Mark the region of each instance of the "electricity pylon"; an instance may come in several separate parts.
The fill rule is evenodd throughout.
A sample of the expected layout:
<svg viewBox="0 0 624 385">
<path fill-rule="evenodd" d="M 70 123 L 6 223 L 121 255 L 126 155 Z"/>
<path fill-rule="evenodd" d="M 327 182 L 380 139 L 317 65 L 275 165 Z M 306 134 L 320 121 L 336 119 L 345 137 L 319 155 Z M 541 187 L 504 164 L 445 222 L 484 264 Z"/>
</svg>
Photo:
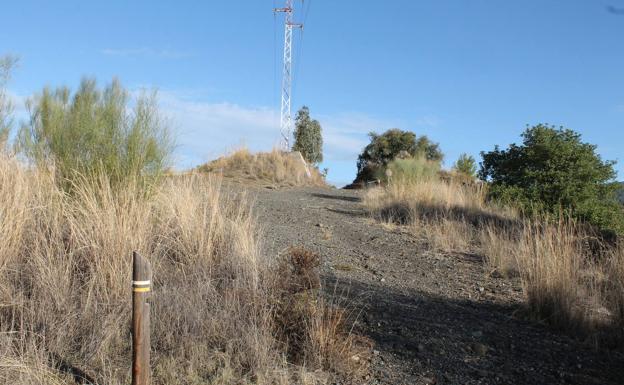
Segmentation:
<svg viewBox="0 0 624 385">
<path fill-rule="evenodd" d="M 293 23 L 293 0 L 286 0 L 285 7 L 281 8 L 274 8 L 274 12 L 281 12 L 285 14 L 285 28 L 284 41 L 283 64 L 283 71 L 281 93 L 281 108 L 280 129 L 282 138 L 281 143 L 282 149 L 286 151 L 290 149 L 290 141 L 292 129 L 291 104 L 292 76 L 291 70 L 292 60 L 292 32 L 293 28 L 303 29 L 303 23 Z"/>
</svg>

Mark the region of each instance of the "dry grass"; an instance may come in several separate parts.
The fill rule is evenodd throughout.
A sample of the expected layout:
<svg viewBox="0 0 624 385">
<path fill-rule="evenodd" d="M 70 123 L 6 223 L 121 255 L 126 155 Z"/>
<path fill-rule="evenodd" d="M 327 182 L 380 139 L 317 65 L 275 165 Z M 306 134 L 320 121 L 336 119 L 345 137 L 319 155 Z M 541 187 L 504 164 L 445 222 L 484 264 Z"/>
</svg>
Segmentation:
<svg viewBox="0 0 624 385">
<path fill-rule="evenodd" d="M 269 184 L 276 187 L 295 186 L 325 185 L 324 179 L 317 169 L 310 166 L 306 167 L 298 158 L 290 154 L 275 149 L 270 152 L 253 154 L 244 148 L 235 151 L 228 155 L 217 159 L 199 167 L 200 172 L 219 173 L 225 177 L 241 181 Z"/>
<path fill-rule="evenodd" d="M 513 210 L 487 205 L 485 201 L 485 190 L 483 186 L 458 183 L 451 180 L 447 182 L 437 178 L 426 178 L 421 180 L 395 180 L 384 188 L 370 189 L 364 197 L 364 204 L 375 217 L 381 221 L 408 225 L 415 234 L 425 239 L 428 245 L 437 250 L 448 252 L 456 251 L 469 252 L 475 248 L 479 235 L 477 229 L 488 223 L 496 223 L 505 224 L 516 220 L 517 215 Z"/>
<path fill-rule="evenodd" d="M 486 201 L 484 188 L 477 185 L 456 183 L 452 180 L 443 181 L 434 177 L 417 181 L 397 181 L 385 187 L 371 190 L 365 195 L 364 204 L 378 220 L 408 225 L 415 234 L 436 250 L 448 253 L 470 252 L 484 256 L 489 272 L 498 271 L 504 275 L 520 277 L 526 297 L 529 316 L 593 341 L 613 344 L 615 335 L 621 340 L 624 323 L 624 259 L 622 248 L 607 244 L 594 236 L 587 228 L 570 220 L 555 223 L 547 218 L 523 219 L 515 210 L 496 206 Z"/>
<path fill-rule="evenodd" d="M 320 259 L 318 255 L 302 248 L 292 248 L 279 267 L 280 276 L 288 278 L 281 281 L 279 286 L 281 295 L 277 298 L 276 317 L 282 341 L 285 345 L 292 362 L 303 364 L 311 368 L 340 373 L 347 378 L 360 380 L 367 371 L 372 345 L 369 341 L 350 332 L 348 325 L 352 323 L 354 317 L 342 307 L 328 301 L 322 296 L 320 275 L 319 273 Z"/>
<path fill-rule="evenodd" d="M 308 361 L 293 367 L 289 363 L 282 337 L 289 332 L 280 331 L 276 316 L 276 298 L 291 298 L 283 293 L 275 261 L 259 253 L 257 233 L 248 205 L 231 201 L 220 193 L 220 180 L 217 176 L 195 175 L 167 179 L 147 198 L 136 183 L 112 191 L 106 178 L 76 181 L 71 196 L 58 187 L 50 173 L 25 169 L 14 159 L 0 154 L 0 317 L 0 379 L 3 383 L 46 384 L 72 383 L 71 376 L 62 373 L 81 371 L 101 384 L 126 384 L 130 382 L 130 253 L 136 249 L 150 258 L 154 271 L 152 336 L 154 384 L 273 384 L 314 383 L 320 378 L 307 369 Z M 332 320 L 333 309 L 319 305 L 299 328 L 315 338 L 305 341 L 306 360 L 324 360 L 332 353 L 322 349 L 319 334 L 328 335 L 336 341 L 348 341 L 350 336 L 342 334 L 344 325 Z"/>
</svg>

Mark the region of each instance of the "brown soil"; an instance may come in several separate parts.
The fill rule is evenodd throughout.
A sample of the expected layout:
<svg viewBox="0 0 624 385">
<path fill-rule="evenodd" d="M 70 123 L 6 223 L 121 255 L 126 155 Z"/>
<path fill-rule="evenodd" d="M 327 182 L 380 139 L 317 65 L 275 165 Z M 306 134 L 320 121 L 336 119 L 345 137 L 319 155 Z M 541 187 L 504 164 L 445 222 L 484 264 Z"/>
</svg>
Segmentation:
<svg viewBox="0 0 624 385">
<path fill-rule="evenodd" d="M 523 294 L 518 280 L 490 276 L 479 256 L 459 254 L 446 255 L 425 251 L 418 240 L 399 227 L 389 227 L 375 222 L 368 217 L 360 202 L 361 191 L 309 187 L 280 190 L 272 190 L 252 187 L 250 191 L 258 221 L 262 227 L 265 253 L 283 253 L 291 246 L 300 245 L 321 255 L 326 293 L 336 301 L 344 303 L 357 311 L 359 316 L 354 330 L 375 342 L 370 374 L 356 383 L 375 384 L 624 384 L 624 355 L 619 351 L 597 350 L 583 342 L 522 317 Z"/>
</svg>

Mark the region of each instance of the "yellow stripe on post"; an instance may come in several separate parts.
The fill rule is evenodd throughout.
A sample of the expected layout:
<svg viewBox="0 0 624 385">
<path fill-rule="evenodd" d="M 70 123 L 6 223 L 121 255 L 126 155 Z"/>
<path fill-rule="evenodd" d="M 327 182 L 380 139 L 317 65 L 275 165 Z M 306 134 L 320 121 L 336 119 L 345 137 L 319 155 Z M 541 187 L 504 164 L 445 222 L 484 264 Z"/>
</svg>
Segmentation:
<svg viewBox="0 0 624 385">
<path fill-rule="evenodd" d="M 134 287 L 133 290 L 135 292 L 149 292 L 150 290 L 150 288 L 148 287 Z"/>
</svg>

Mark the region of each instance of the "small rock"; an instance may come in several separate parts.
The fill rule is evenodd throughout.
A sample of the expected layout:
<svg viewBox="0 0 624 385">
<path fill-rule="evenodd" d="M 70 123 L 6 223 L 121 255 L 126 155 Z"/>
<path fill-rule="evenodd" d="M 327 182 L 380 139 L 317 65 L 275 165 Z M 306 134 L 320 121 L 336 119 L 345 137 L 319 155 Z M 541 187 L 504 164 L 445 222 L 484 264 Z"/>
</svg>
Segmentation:
<svg viewBox="0 0 624 385">
<path fill-rule="evenodd" d="M 376 356 L 378 356 L 380 353 L 381 352 L 377 350 L 373 350 L 373 354 Z"/>
<path fill-rule="evenodd" d="M 491 277 L 494 278 L 503 278 L 503 276 L 499 270 L 498 269 L 494 269 L 490 274 Z"/>
<path fill-rule="evenodd" d="M 479 287 L 479 292 L 483 293 L 485 290 L 485 288 L 483 287 Z"/>
<path fill-rule="evenodd" d="M 476 338 L 479 338 L 483 336 L 483 332 L 479 330 L 475 331 L 473 331 L 472 336 Z"/>
<path fill-rule="evenodd" d="M 382 282 L 382 283 L 386 281 L 385 278 L 381 278 L 380 282 Z"/>
<path fill-rule="evenodd" d="M 356 355 L 353 355 L 351 358 L 351 360 L 355 362 L 359 362 L 360 361 L 360 357 Z"/>
<path fill-rule="evenodd" d="M 475 343 L 474 345 L 473 343 L 472 350 L 473 350 L 475 354 L 482 357 L 486 355 L 488 350 L 488 347 L 485 345 L 481 343 Z"/>
</svg>

